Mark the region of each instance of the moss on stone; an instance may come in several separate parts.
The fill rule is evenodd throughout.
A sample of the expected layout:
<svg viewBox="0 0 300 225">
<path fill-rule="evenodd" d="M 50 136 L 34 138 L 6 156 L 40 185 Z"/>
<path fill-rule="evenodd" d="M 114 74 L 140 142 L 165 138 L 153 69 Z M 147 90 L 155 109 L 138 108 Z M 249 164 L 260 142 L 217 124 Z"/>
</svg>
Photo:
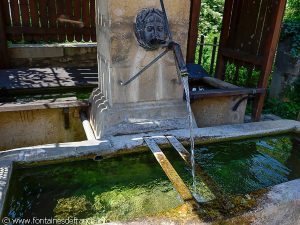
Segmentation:
<svg viewBox="0 0 300 225">
<path fill-rule="evenodd" d="M 86 196 L 71 196 L 73 197 L 59 199 L 56 206 L 53 211 L 55 219 L 59 219 L 78 218 L 82 218 L 82 216 L 85 216 L 92 213 L 92 203 L 87 200 Z"/>
</svg>

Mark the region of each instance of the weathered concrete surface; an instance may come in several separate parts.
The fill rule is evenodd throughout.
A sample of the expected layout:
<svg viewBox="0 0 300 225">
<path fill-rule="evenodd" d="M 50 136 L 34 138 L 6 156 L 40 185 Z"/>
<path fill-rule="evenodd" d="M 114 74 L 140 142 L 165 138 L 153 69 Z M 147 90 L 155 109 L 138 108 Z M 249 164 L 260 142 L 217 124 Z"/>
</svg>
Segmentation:
<svg viewBox="0 0 300 225">
<path fill-rule="evenodd" d="M 93 67 L 97 66 L 97 43 L 81 43 L 79 44 L 71 43 L 69 44 L 15 44 L 10 46 L 8 50 L 11 58 L 11 63 L 14 68 L 31 67 Z"/>
<path fill-rule="evenodd" d="M 9 183 L 12 171 L 12 162 L 10 161 L 1 160 L 0 165 L 0 217 L 1 215 L 2 214 L 5 200 L 7 191 L 8 191 Z"/>
<path fill-rule="evenodd" d="M 248 221 L 251 221 L 251 225 L 296 225 L 300 224 L 300 179 L 280 184 L 270 188 L 268 192 L 260 199 L 259 198 L 260 203 L 258 207 L 252 212 L 247 213 L 246 215 L 242 216 L 242 218 L 248 218 Z"/>
<path fill-rule="evenodd" d="M 292 44 L 293 44 L 291 39 L 288 39 L 283 42 L 279 43 L 276 56 L 275 68 L 274 72 L 272 76 L 272 80 L 270 92 L 270 96 L 276 98 L 281 97 L 283 96 L 281 96 L 285 88 L 293 83 L 300 75 L 300 57 L 296 58 L 292 57 L 290 53 L 291 48 Z"/>
<path fill-rule="evenodd" d="M 154 137 L 158 145 L 169 145 L 169 142 L 165 136 L 173 136 L 183 143 L 189 143 L 189 130 L 171 130 L 173 131 L 150 133 L 144 133 L 132 135 L 127 135 L 115 137 L 111 137 L 107 139 L 99 140 L 68 143 L 52 144 L 32 147 L 28 147 L 6 151 L 0 152 L 0 160 L 10 160 L 22 162 L 25 162 L 57 160 L 61 158 L 76 157 L 80 157 L 86 155 L 94 155 L 96 154 L 105 156 L 123 153 L 128 153 L 141 150 L 145 150 L 146 145 L 143 138 L 146 137 Z M 202 144 L 213 143 L 226 140 L 238 140 L 246 138 L 257 137 L 288 133 L 296 133 L 300 134 L 300 122 L 288 120 L 280 120 L 276 121 L 271 121 L 245 124 L 227 125 L 216 127 L 202 128 L 194 129 L 195 141 Z"/>
<path fill-rule="evenodd" d="M 236 96 L 212 97 L 198 99 L 192 102 L 191 106 L 197 123 L 198 127 L 202 127 L 215 126 L 229 124 L 236 124 L 244 122 L 245 113 L 247 102 L 247 100 L 243 101 L 239 106 L 236 111 L 232 110 L 237 103 L 245 96 L 241 95 Z"/>
<path fill-rule="evenodd" d="M 173 101 L 145 102 L 116 104 L 112 107 L 109 106 L 108 102 L 98 89 L 92 93 L 90 116 L 91 123 L 97 139 L 113 136 L 132 134 L 139 133 L 165 131 L 179 129 L 184 129 L 188 128 L 188 115 L 186 109 L 186 104 L 182 101 Z M 196 127 L 195 122 L 193 127 Z"/>
<path fill-rule="evenodd" d="M 69 108 L 70 129 L 64 129 L 64 115 L 63 108 L 59 109 L 48 109 L 26 110 L 7 112 L 0 112 L 0 150 L 5 150 L 14 148 L 44 144 L 86 140 L 79 115 L 79 108 Z"/>
</svg>

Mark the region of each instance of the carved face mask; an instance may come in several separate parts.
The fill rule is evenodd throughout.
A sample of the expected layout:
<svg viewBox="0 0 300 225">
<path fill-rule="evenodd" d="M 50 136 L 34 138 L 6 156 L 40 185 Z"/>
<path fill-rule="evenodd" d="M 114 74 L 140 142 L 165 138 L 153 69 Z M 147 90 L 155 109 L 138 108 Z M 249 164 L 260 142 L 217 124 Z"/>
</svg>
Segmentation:
<svg viewBox="0 0 300 225">
<path fill-rule="evenodd" d="M 137 40 L 142 47 L 148 50 L 155 50 L 159 48 L 161 44 L 164 44 L 167 38 L 164 19 L 163 14 L 160 10 L 151 8 L 153 9 L 143 9 L 137 16 L 135 26 L 135 32 Z"/>
</svg>

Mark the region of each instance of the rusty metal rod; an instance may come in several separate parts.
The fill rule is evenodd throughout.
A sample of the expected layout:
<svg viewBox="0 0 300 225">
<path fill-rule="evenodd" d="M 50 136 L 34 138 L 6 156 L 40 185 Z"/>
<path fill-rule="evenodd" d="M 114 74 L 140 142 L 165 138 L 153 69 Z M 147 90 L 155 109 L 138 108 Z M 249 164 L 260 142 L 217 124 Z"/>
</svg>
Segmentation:
<svg viewBox="0 0 300 225">
<path fill-rule="evenodd" d="M 165 55 L 166 55 L 166 54 L 169 50 L 170 49 L 165 49 L 165 51 L 164 51 L 148 64 L 141 70 L 136 74 L 129 79 L 128 81 L 124 82 L 120 81 L 120 85 L 122 86 L 126 86 L 127 85 L 137 78 L 138 77 L 144 72 L 148 69 L 155 63 Z"/>
</svg>

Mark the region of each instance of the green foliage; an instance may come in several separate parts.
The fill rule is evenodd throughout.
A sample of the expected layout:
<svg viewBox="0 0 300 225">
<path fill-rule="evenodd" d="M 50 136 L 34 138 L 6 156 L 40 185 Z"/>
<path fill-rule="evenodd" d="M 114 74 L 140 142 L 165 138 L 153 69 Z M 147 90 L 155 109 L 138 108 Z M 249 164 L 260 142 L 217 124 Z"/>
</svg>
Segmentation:
<svg viewBox="0 0 300 225">
<path fill-rule="evenodd" d="M 300 0 L 288 0 L 286 9 L 285 14 L 283 27 L 282 29 L 281 40 L 291 39 L 290 54 L 294 57 L 296 58 L 300 56 Z"/>
<path fill-rule="evenodd" d="M 207 0 L 202 0 L 202 6 L 200 18 L 200 22 L 199 27 L 201 34 L 207 35 L 212 34 L 219 34 L 221 27 L 223 13 L 224 5 L 225 0 L 213 0 L 215 1 Z"/>
<path fill-rule="evenodd" d="M 256 70 L 255 69 L 250 76 L 248 73 L 248 72 L 247 68 L 243 67 L 242 66 L 239 70 L 238 80 L 236 77 L 236 68 L 234 64 L 228 64 L 226 68 L 226 77 L 225 81 L 242 87 L 256 87 L 259 80 L 260 72 Z"/>
<path fill-rule="evenodd" d="M 290 54 L 295 58 L 299 57 L 300 55 L 300 19 L 296 20 L 291 20 L 291 19 L 285 21 L 282 29 L 281 40 L 291 39 Z M 300 15 L 300 12 L 299 13 Z"/>
<path fill-rule="evenodd" d="M 266 113 L 270 113 L 275 114 L 283 118 L 296 120 L 300 109 L 300 76 L 294 83 L 294 84 L 290 86 L 285 90 L 284 94 L 283 99 L 275 99 L 271 98 L 267 99 L 264 112 Z"/>
<path fill-rule="evenodd" d="M 288 20 L 300 20 L 300 0 L 288 0 L 285 14 L 285 18 L 283 19 Z"/>
</svg>

